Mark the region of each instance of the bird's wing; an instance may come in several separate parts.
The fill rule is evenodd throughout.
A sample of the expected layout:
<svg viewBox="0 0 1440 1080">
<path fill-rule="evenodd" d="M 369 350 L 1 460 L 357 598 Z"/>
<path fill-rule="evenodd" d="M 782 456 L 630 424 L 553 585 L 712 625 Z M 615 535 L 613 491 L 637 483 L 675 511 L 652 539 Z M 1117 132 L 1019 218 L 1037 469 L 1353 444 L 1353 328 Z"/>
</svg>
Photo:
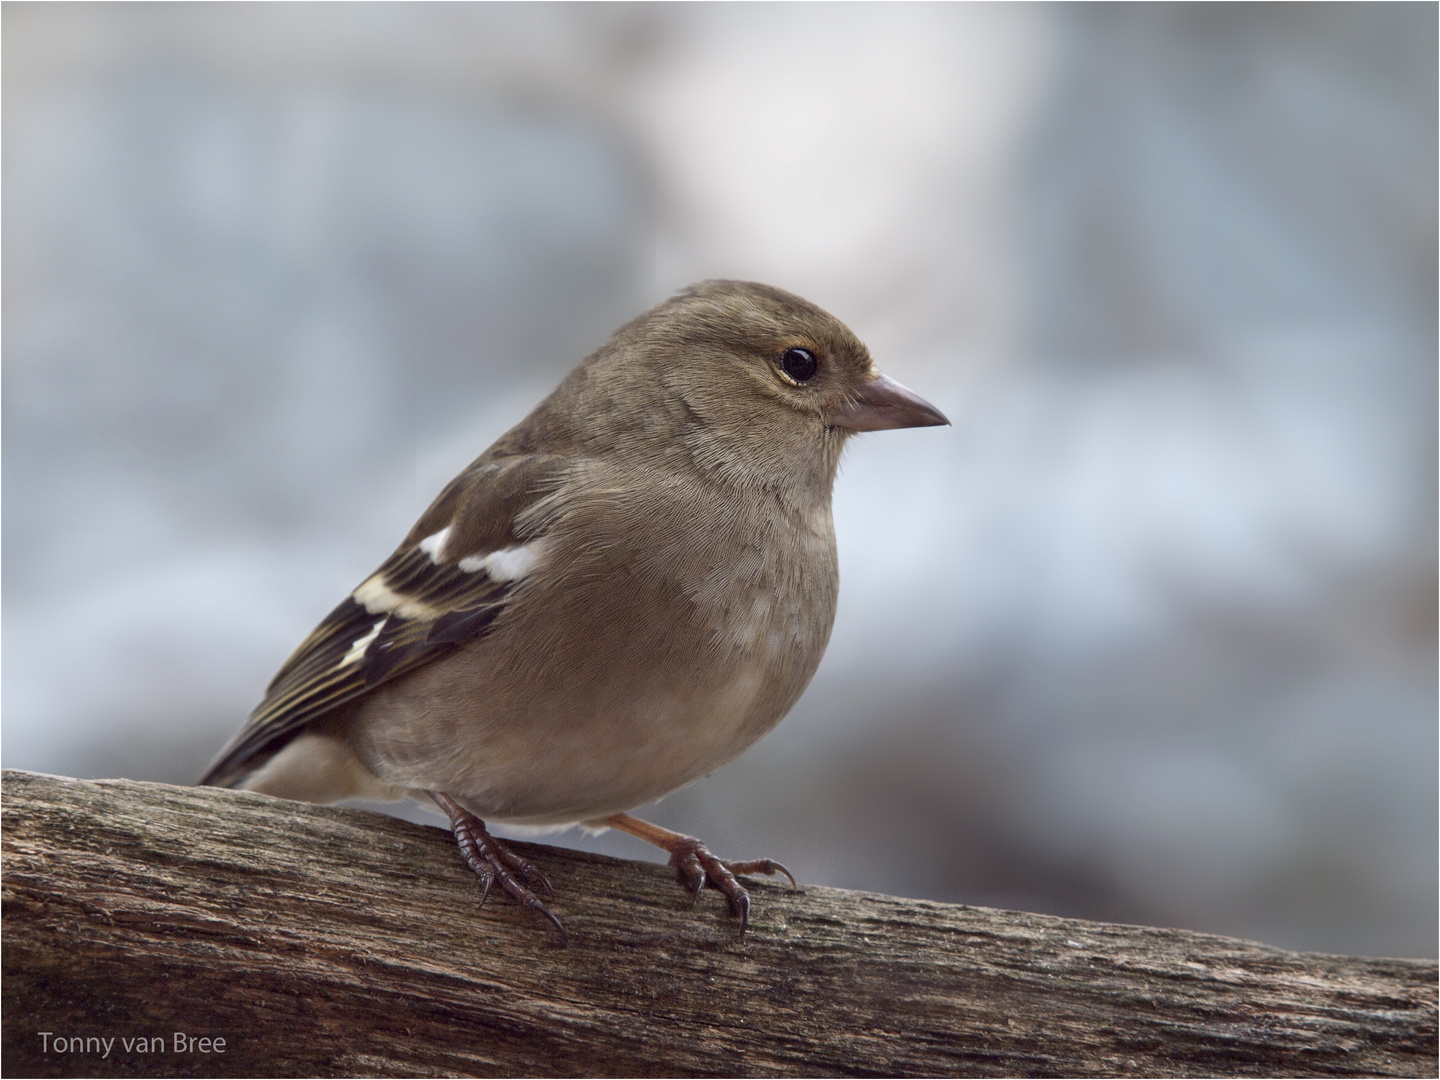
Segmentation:
<svg viewBox="0 0 1440 1080">
<path fill-rule="evenodd" d="M 267 689 L 266 696 L 200 781 L 201 785 L 230 785 L 290 740 L 307 725 L 395 679 L 485 635 L 520 585 L 541 540 L 514 534 L 516 516 L 552 488 L 561 463 L 552 456 L 530 454 L 476 462 L 447 487 L 392 556 L 323 620 L 281 668 Z"/>
</svg>

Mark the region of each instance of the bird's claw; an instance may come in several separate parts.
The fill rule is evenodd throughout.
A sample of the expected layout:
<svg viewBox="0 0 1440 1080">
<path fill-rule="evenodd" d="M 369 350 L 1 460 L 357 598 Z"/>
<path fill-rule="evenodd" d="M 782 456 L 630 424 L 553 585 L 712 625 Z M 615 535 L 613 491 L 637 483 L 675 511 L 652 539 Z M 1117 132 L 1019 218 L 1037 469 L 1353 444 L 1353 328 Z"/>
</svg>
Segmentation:
<svg viewBox="0 0 1440 1080">
<path fill-rule="evenodd" d="M 790 881 L 792 888 L 796 886 L 795 878 L 782 864 L 770 859 L 743 861 L 722 860 L 713 855 L 699 839 L 684 836 L 671 851 L 670 865 L 675 867 L 678 881 L 691 895 L 691 906 L 706 886 L 717 890 L 725 897 L 731 915 L 740 921 L 737 938 L 743 938 L 748 926 L 749 894 L 737 879 L 736 874 L 784 874 Z"/>
<path fill-rule="evenodd" d="M 672 856 L 670 862 L 676 869 L 677 879 L 690 895 L 692 908 L 707 883 L 708 876 L 696 850 L 686 847 L 677 850 Z M 703 851 L 703 847 L 697 840 L 695 844 Z"/>
<path fill-rule="evenodd" d="M 739 875 L 764 874 L 771 877 L 777 873 L 783 874 L 788 880 L 792 889 L 798 889 L 798 883 L 792 873 L 782 864 L 777 861 L 768 858 L 759 860 L 741 861 L 725 861 L 724 865 L 734 874 Z"/>
<path fill-rule="evenodd" d="M 497 880 L 506 893 L 522 905 L 540 913 L 550 921 L 559 933 L 561 946 L 568 946 L 568 937 L 562 924 L 532 890 L 542 890 L 548 898 L 554 896 L 553 888 L 547 877 L 533 864 L 514 853 L 503 843 L 489 834 L 481 820 L 446 797 L 437 800 L 450 817 L 452 832 L 466 862 L 482 883 L 482 895 L 478 906 L 483 906 L 492 886 Z"/>
</svg>

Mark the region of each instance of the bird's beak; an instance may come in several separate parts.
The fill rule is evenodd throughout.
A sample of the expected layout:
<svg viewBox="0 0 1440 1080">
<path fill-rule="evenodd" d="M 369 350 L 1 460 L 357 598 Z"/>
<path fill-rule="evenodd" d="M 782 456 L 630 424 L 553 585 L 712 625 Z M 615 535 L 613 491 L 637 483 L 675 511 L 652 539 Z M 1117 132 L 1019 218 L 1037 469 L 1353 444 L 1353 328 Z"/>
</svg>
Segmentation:
<svg viewBox="0 0 1440 1080">
<path fill-rule="evenodd" d="M 948 420 L 938 409 L 898 382 L 878 372 L 875 377 L 864 383 L 856 394 L 829 416 L 830 426 L 853 432 L 869 431 L 950 424 Z"/>
</svg>

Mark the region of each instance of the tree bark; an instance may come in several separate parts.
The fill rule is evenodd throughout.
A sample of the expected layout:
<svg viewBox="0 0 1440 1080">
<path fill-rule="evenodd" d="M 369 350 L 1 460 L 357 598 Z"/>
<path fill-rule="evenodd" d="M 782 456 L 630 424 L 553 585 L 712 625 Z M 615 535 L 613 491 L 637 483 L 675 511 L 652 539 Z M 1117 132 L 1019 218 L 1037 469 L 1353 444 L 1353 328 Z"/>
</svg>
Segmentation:
<svg viewBox="0 0 1440 1080">
<path fill-rule="evenodd" d="M 751 930 L 742 945 L 720 899 L 708 891 L 693 911 L 668 868 L 535 845 L 513 845 L 549 874 L 571 946 L 561 950 L 550 926 L 498 894 L 477 911 L 478 887 L 446 832 L 362 812 L 294 803 L 246 793 L 123 781 L 80 781 L 7 770 L 3 779 L 4 1072 L 11 1076 L 559 1075 L 1436 1075 L 1436 962 L 1301 954 L 1213 935 L 1106 924 L 820 888 L 753 883 Z"/>
</svg>

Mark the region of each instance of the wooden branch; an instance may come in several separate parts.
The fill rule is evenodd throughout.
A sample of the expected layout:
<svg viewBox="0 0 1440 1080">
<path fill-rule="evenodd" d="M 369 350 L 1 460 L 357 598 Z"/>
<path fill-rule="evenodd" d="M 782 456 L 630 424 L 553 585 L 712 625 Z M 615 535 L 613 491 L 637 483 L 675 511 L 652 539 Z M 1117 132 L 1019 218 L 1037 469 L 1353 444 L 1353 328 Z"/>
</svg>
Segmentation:
<svg viewBox="0 0 1440 1080">
<path fill-rule="evenodd" d="M 1300 954 L 1218 936 L 1071 920 L 812 887 L 752 886 L 752 932 L 743 945 L 713 892 L 691 911 L 667 868 L 534 845 L 517 845 L 550 875 L 572 945 L 563 951 L 547 925 L 499 895 L 477 912 L 477 886 L 446 832 L 371 815 L 241 793 L 123 781 L 78 781 L 14 771 L 3 774 L 3 1063 L 8 1076 L 302 1075 L 1436 1075 L 1436 963 Z"/>
</svg>

